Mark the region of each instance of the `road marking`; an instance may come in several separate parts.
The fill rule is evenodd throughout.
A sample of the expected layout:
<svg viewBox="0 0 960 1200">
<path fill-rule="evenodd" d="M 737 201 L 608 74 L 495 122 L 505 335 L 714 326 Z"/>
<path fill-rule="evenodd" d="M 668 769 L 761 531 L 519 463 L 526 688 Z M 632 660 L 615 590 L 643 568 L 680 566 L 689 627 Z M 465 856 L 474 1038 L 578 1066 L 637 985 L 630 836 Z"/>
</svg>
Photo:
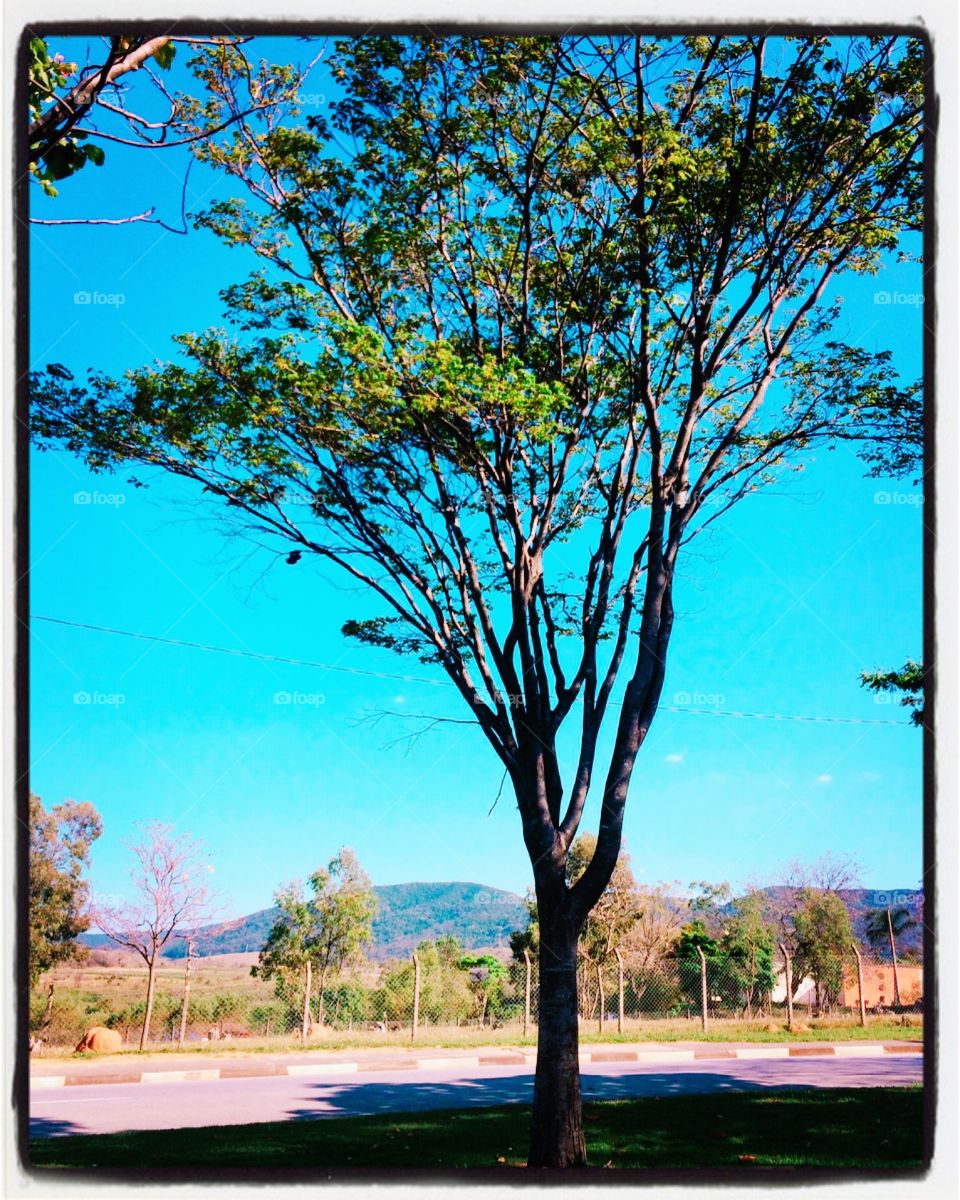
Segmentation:
<svg viewBox="0 0 960 1200">
<path fill-rule="evenodd" d="M 474 1057 L 440 1058 L 421 1059 L 417 1060 L 417 1069 L 455 1069 L 461 1067 L 480 1067 L 480 1059 L 478 1055 Z"/>
<path fill-rule="evenodd" d="M 65 1086 L 66 1081 L 66 1076 L 36 1076 L 30 1080 L 30 1088 L 43 1089 Z"/>
<path fill-rule="evenodd" d="M 359 1070 L 359 1063 L 355 1062 L 333 1063 L 323 1064 L 319 1063 L 309 1064 L 289 1064 L 286 1069 L 286 1073 L 291 1076 L 327 1075 L 342 1073 L 352 1073 Z"/>
<path fill-rule="evenodd" d="M 790 1058 L 790 1046 L 737 1048 L 735 1052 L 738 1059 Z"/>
<path fill-rule="evenodd" d="M 695 1060 L 695 1050 L 678 1050 L 674 1051 L 642 1051 L 637 1053 L 637 1062 L 646 1065 L 656 1063 L 663 1063 L 667 1064 L 676 1063 L 691 1062 Z"/>
<path fill-rule="evenodd" d="M 167 1071 L 143 1072 L 141 1076 L 141 1083 L 162 1083 L 207 1080 L 220 1080 L 220 1069 L 201 1069 L 199 1070 Z"/>
<path fill-rule="evenodd" d="M 838 1044 L 833 1048 L 837 1057 L 856 1057 L 879 1056 L 883 1054 L 883 1048 L 875 1045 L 860 1045 L 853 1043 L 843 1045 Z"/>
</svg>

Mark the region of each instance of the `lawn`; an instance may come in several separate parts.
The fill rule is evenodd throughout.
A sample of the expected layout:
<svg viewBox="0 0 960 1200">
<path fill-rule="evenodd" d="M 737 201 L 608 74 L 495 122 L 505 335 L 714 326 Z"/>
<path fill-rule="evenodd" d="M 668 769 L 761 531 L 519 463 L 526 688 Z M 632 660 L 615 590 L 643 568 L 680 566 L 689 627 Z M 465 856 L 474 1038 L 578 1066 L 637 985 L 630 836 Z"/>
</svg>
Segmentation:
<svg viewBox="0 0 960 1200">
<path fill-rule="evenodd" d="M 589 1160 L 593 1167 L 665 1169 L 728 1168 L 749 1172 L 763 1167 L 895 1170 L 919 1169 L 922 1159 L 922 1089 L 916 1088 L 813 1089 L 763 1094 L 698 1095 L 587 1103 L 584 1113 Z M 478 1110 L 452 1110 L 385 1117 L 341 1118 L 194 1129 L 38 1139 L 31 1142 L 31 1165 L 40 1168 L 167 1170 L 188 1171 L 202 1167 L 240 1169 L 407 1169 L 507 1168 L 524 1166 L 529 1110 L 522 1105 Z"/>
</svg>

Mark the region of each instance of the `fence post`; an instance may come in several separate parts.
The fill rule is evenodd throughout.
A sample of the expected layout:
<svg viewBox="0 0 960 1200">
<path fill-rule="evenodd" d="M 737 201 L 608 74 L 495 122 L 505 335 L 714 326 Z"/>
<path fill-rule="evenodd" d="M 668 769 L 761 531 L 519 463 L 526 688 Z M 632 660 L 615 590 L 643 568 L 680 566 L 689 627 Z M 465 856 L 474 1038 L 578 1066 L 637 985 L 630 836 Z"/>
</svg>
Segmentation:
<svg viewBox="0 0 960 1200">
<path fill-rule="evenodd" d="M 523 1033 L 525 1038 L 528 1034 L 531 1012 L 531 988 L 532 966 L 530 955 L 528 949 L 524 947 L 525 973 L 525 997 L 524 1018 Z"/>
<path fill-rule="evenodd" d="M 618 1033 L 622 1035 L 624 1027 L 624 966 L 621 952 L 618 947 L 615 951 L 618 964 Z"/>
<path fill-rule="evenodd" d="M 419 1018 L 420 982 L 420 962 L 417 954 L 413 952 L 414 976 L 414 989 L 413 1010 L 411 1039 L 415 1040 L 417 1035 Z"/>
<path fill-rule="evenodd" d="M 701 995 L 702 1017 L 702 1027 L 705 1032 L 708 1026 L 708 995 L 707 974 L 706 959 L 702 947 L 697 947 L 701 965 Z"/>
<path fill-rule="evenodd" d="M 793 1028 L 793 991 L 791 958 L 784 943 L 780 943 L 780 948 L 784 958 L 785 966 L 785 977 L 787 1012 L 787 1027 L 791 1032 Z"/>
<path fill-rule="evenodd" d="M 603 1034 L 603 1027 L 605 1000 L 602 977 L 602 966 L 599 961 L 595 964 L 598 992 L 598 1033 Z"/>
<path fill-rule="evenodd" d="M 190 978 L 192 957 L 194 949 L 194 944 L 192 940 L 188 940 L 186 964 L 185 968 L 184 987 L 178 1043 L 179 1048 L 183 1047 L 185 1039 L 188 1017 L 188 1011 L 190 988 Z"/>
<path fill-rule="evenodd" d="M 307 1041 L 311 1026 L 312 1018 L 310 1007 L 312 987 L 312 962 L 308 956 L 305 966 L 305 989 L 304 1006 L 302 1018 L 301 1042 L 304 1046 Z"/>
<path fill-rule="evenodd" d="M 866 1026 L 866 1018 L 864 988 L 862 957 L 858 946 L 854 942 L 853 949 L 856 957 L 859 1005 L 860 1021 L 861 1026 Z"/>
</svg>

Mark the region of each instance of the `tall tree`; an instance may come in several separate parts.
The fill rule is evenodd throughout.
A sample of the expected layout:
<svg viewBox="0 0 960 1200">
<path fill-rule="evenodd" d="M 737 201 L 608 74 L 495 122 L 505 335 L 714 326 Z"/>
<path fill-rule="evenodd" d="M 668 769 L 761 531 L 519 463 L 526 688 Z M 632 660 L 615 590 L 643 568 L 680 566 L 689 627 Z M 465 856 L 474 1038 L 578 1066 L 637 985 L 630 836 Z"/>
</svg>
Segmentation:
<svg viewBox="0 0 960 1200">
<path fill-rule="evenodd" d="M 207 885 L 207 873 L 200 845 L 185 834 L 177 835 L 172 824 L 154 820 L 146 823 L 141 840 L 127 843 L 134 860 L 130 873 L 133 894 L 127 901 L 116 904 L 105 902 L 92 906 L 92 918 L 97 927 L 116 944 L 133 951 L 142 958 L 147 968 L 147 993 L 138 1049 L 144 1050 L 148 1041 L 154 1000 L 156 968 L 163 950 L 179 932 L 192 929 L 213 916 L 213 897 Z"/>
<path fill-rule="evenodd" d="M 29 854 L 28 877 L 29 937 L 29 973 L 31 984 L 35 984 L 41 975 L 59 962 L 80 957 L 85 951 L 77 939 L 91 924 L 87 907 L 89 887 L 82 873 L 89 864 L 90 846 L 102 833 L 102 823 L 96 809 L 88 802 L 67 801 L 46 811 L 39 796 L 29 796 Z"/>
<path fill-rule="evenodd" d="M 585 1162 L 579 1085 L 576 976 L 578 934 L 617 864 L 628 786 L 659 701 L 675 615 L 674 584 L 681 548 L 723 512 L 841 432 L 871 437 L 881 396 L 899 396 L 888 353 L 838 339 L 831 285 L 846 272 L 873 272 L 921 220 L 924 50 L 916 39 L 736 36 L 721 37 L 366 37 L 338 42 L 329 64 L 338 86 L 327 111 L 302 122 L 250 119 L 198 144 L 197 156 L 224 170 L 237 189 L 198 217 L 204 227 L 260 256 L 265 268 L 224 293 L 234 331 L 182 335 L 179 362 L 79 384 L 58 364 L 34 377 L 34 428 L 39 440 L 72 447 L 94 468 L 143 467 L 189 478 L 290 563 L 311 554 L 380 598 L 382 616 L 348 621 L 345 634 L 437 665 L 450 678 L 512 783 L 534 879 L 540 923 L 540 1016 L 529 1164 L 554 1167 Z M 572 887 L 565 867 L 592 789 L 600 799 L 596 852 Z M 565 779 L 556 749 L 567 720 L 578 728 L 576 763 Z M 609 718 L 614 735 L 599 762 L 600 732 Z"/>
</svg>

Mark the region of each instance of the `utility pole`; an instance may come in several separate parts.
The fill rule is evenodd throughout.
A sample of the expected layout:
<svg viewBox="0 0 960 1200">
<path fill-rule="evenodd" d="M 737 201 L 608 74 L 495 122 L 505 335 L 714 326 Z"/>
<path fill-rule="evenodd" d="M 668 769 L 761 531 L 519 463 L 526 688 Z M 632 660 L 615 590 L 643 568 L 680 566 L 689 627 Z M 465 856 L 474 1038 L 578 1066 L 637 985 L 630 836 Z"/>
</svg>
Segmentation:
<svg viewBox="0 0 960 1200">
<path fill-rule="evenodd" d="M 182 1048 L 185 1040 L 188 1018 L 191 969 L 192 958 L 195 950 L 195 943 L 192 938 L 188 938 L 184 982 L 184 987 L 178 1043 L 178 1047 Z"/>
<path fill-rule="evenodd" d="M 891 909 L 888 907 L 886 911 L 889 939 L 891 950 L 893 971 L 894 989 L 894 1004 L 899 1007 L 901 1003 L 899 980 L 898 964 L 895 939 L 892 921 Z"/>
</svg>

